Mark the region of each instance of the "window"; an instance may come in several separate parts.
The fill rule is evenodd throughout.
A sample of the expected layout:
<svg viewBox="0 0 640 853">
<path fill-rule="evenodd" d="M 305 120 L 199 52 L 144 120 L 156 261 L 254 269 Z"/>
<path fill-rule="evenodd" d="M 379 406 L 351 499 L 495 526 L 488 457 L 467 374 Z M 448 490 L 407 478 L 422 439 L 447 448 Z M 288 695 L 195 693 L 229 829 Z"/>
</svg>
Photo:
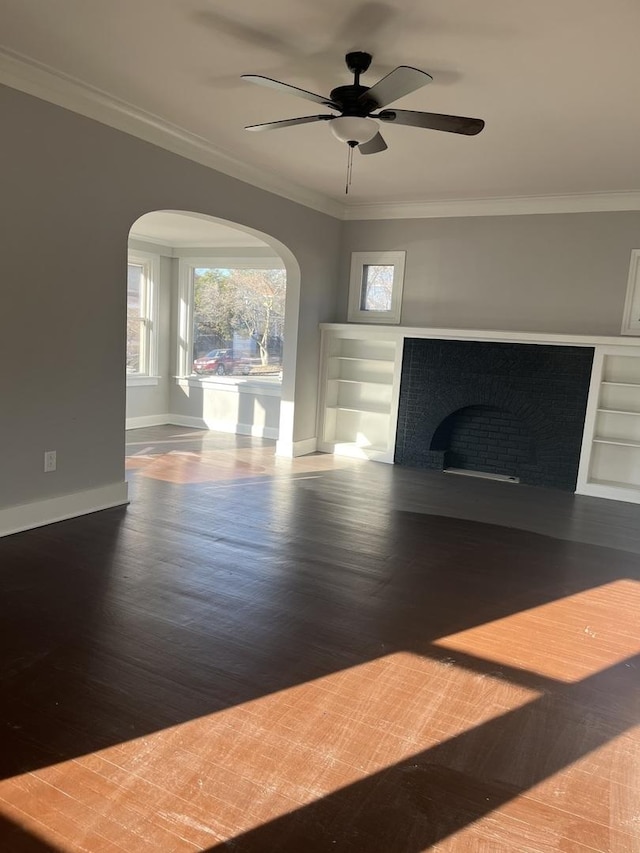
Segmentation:
<svg viewBox="0 0 640 853">
<path fill-rule="evenodd" d="M 153 374 L 157 368 L 156 361 L 156 353 L 155 314 L 157 299 L 156 289 L 157 285 L 159 257 L 154 255 L 130 251 L 128 257 L 127 286 L 127 329 L 126 370 L 128 376 L 148 376 Z"/>
<path fill-rule="evenodd" d="M 640 249 L 632 250 L 626 300 L 625 305 L 621 333 L 629 335 L 640 335 Z"/>
<path fill-rule="evenodd" d="M 238 259 L 188 259 L 182 263 L 181 332 L 180 375 L 214 376 L 218 378 L 246 376 L 279 382 L 282 366 L 286 280 L 286 273 L 279 260 L 265 259 L 253 261 Z"/>
<path fill-rule="evenodd" d="M 348 321 L 375 323 L 400 323 L 400 318 L 405 256 L 405 252 L 357 252 L 352 254 L 351 273 L 350 277 Z"/>
</svg>

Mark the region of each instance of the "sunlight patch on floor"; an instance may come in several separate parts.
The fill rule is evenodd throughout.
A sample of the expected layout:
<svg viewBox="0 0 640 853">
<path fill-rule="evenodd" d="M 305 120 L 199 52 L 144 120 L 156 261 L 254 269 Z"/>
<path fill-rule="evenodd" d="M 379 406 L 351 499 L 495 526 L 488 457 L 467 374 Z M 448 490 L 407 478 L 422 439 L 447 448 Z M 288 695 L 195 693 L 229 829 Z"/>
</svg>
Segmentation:
<svg viewBox="0 0 640 853">
<path fill-rule="evenodd" d="M 467 671 L 446 660 L 436 660 L 402 651 L 215 713 L 71 760 L 24 774 L 0 785 L 0 801 L 4 800 L 10 818 L 23 811 L 22 826 L 41 834 L 40 811 L 46 801 L 46 820 L 54 844 L 57 830 L 78 839 L 78 847 L 64 847 L 64 851 L 97 849 L 96 844 L 115 844 L 133 830 L 138 836 L 141 851 L 154 844 L 156 850 L 175 849 L 175 835 L 197 842 L 203 849 L 288 813 L 530 702 L 538 693 L 498 678 Z M 71 811 L 79 826 L 68 829 Z"/>
<path fill-rule="evenodd" d="M 503 665 L 517 667 L 568 683 L 577 681 L 640 653 L 640 640 L 637 635 L 637 623 L 640 610 L 640 584 L 632 580 L 618 580 L 603 586 L 596 587 L 441 638 L 434 645 L 447 652 L 479 655 Z M 583 649 L 580 654 L 570 653 L 577 641 Z"/>
</svg>

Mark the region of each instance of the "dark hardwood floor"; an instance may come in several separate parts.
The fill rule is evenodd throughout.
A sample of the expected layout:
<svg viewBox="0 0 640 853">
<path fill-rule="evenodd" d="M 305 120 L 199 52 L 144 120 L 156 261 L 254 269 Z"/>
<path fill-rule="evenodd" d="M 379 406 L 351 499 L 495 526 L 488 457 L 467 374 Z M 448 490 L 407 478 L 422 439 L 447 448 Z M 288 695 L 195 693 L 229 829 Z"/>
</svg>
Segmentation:
<svg viewBox="0 0 640 853">
<path fill-rule="evenodd" d="M 423 851 L 640 853 L 640 507 L 533 488 L 319 455 L 292 460 L 276 459 L 272 442 L 170 427 L 128 432 L 128 472 L 132 505 L 0 539 L 2 679 L 0 807 L 0 851 L 198 851 L 412 853 Z"/>
</svg>

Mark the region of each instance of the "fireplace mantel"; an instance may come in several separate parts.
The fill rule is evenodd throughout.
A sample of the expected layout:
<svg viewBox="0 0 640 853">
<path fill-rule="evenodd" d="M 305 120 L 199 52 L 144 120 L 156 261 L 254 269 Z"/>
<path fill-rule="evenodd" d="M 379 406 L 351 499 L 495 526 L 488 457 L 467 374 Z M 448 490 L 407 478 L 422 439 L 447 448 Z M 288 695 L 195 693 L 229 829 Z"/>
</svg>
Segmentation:
<svg viewBox="0 0 640 853">
<path fill-rule="evenodd" d="M 462 329 L 430 327 L 413 327 L 393 325 L 372 327 L 365 324 L 350 324 L 324 323 L 319 327 L 323 332 L 342 333 L 361 339 L 371 339 L 382 338 L 402 341 L 407 338 L 422 338 L 455 340 L 544 344 L 579 346 L 624 346 L 640 348 L 640 337 L 626 336 L 608 336 L 578 335 L 540 332 L 527 332 L 496 330 Z"/>
<path fill-rule="evenodd" d="M 321 324 L 322 342 L 318 450 L 393 463 L 396 436 L 403 355 L 406 339 L 419 339 L 587 347 L 595 350 L 584 427 L 576 493 L 640 503 L 640 338 L 490 330 L 432 328 L 399 326 L 370 326 L 362 324 Z"/>
</svg>

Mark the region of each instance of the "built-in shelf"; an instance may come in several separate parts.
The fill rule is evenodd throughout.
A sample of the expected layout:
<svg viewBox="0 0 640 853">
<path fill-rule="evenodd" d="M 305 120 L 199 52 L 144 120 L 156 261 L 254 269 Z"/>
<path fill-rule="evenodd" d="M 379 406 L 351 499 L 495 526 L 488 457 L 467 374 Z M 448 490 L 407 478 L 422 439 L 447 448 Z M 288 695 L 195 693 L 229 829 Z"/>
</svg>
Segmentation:
<svg viewBox="0 0 640 853">
<path fill-rule="evenodd" d="M 621 483 L 616 481 L 595 478 L 591 480 L 592 484 L 613 489 L 617 489 L 626 490 L 635 494 L 639 493 L 636 485 Z"/>
<path fill-rule="evenodd" d="M 345 356 L 339 355 L 330 357 L 343 361 L 366 362 L 384 362 L 388 363 L 388 359 L 380 357 L 373 358 L 369 357 L 363 357 Z"/>
<path fill-rule="evenodd" d="M 322 393 L 319 429 L 319 449 L 340 455 L 355 456 L 389 462 L 393 461 L 397 407 L 399 359 L 402 343 L 394 336 L 377 334 L 366 328 L 356 326 L 339 330 L 323 330 L 322 349 L 323 354 Z"/>
<path fill-rule="evenodd" d="M 360 445 L 354 442 L 348 441 L 343 442 L 338 440 L 334 445 L 334 452 L 338 455 L 342 455 L 363 458 L 371 458 L 372 456 L 385 455 L 387 448 L 383 445 Z"/>
<path fill-rule="evenodd" d="M 586 421 L 578 483 L 578 492 L 640 503 L 640 347 L 603 346 L 596 349 Z"/>
<path fill-rule="evenodd" d="M 350 412 L 365 412 L 371 414 L 376 414 L 388 416 L 389 412 L 388 406 L 376 406 L 372 404 L 361 404 L 357 406 L 350 406 L 342 405 L 328 406 L 327 408 L 337 411 Z"/>
<path fill-rule="evenodd" d="M 597 436 L 593 438 L 593 443 L 607 444 L 624 447 L 635 447 L 640 448 L 640 441 L 609 438 L 601 436 Z"/>
<path fill-rule="evenodd" d="M 340 383 L 358 385 L 368 385 L 377 386 L 388 387 L 392 385 L 392 377 L 389 377 L 389 381 L 362 380 L 358 380 L 339 378 L 328 380 Z"/>
</svg>

